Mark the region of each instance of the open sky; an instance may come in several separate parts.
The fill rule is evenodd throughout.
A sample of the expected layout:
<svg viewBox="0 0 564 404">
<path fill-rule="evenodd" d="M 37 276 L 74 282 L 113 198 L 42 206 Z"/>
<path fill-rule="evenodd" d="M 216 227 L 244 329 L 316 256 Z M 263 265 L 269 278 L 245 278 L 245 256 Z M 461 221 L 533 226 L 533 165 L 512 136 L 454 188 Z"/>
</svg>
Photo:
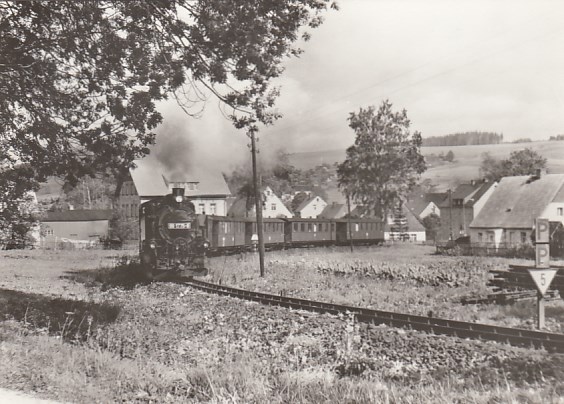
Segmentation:
<svg viewBox="0 0 564 404">
<path fill-rule="evenodd" d="M 305 51 L 301 57 L 287 61 L 285 72 L 277 83 L 282 87 L 277 109 L 285 116 L 274 125 L 261 131 L 261 146 L 269 150 L 282 147 L 291 152 L 344 149 L 354 142 L 354 134 L 347 124 L 349 113 L 371 105 L 377 106 L 385 99 L 389 99 L 397 110 L 406 109 L 414 130 L 420 131 L 423 137 L 475 130 L 503 133 L 506 142 L 525 137 L 538 141 L 564 132 L 564 1 L 502 0 L 339 0 L 340 10 L 326 12 L 324 25 L 311 32 L 312 39 L 301 46 Z M 215 102 L 210 102 L 203 117 L 199 121 L 168 111 L 171 123 L 186 128 L 191 143 L 208 149 L 227 150 L 226 158 L 239 154 L 246 149 L 247 139 L 218 113 Z"/>
</svg>

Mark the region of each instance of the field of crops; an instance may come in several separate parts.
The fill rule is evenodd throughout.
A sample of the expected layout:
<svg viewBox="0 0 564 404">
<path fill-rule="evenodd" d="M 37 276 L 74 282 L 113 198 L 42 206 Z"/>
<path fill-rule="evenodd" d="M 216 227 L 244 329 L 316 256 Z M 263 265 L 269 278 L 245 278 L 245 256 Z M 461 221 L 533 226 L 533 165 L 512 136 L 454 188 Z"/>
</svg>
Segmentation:
<svg viewBox="0 0 564 404">
<path fill-rule="evenodd" d="M 136 282 L 131 272 L 135 265 L 122 265 L 120 254 L 97 251 L 69 252 L 37 251 L 1 252 L 0 266 L 0 387 L 19 390 L 66 402 L 275 403 L 393 402 L 424 403 L 558 402 L 564 393 L 564 357 L 533 350 L 477 341 L 464 341 L 403 330 L 357 324 L 352 317 L 321 315 L 259 305 L 230 298 L 204 294 L 181 284 Z M 488 269 L 507 265 L 507 261 L 433 256 L 428 248 L 406 249 L 397 246 L 388 248 L 364 248 L 350 254 L 346 249 L 314 250 L 268 253 L 266 278 L 259 278 L 254 255 L 213 258 L 209 280 L 260 290 L 402 311 L 437 310 L 437 316 L 490 316 L 493 309 L 457 306 L 449 314 L 448 310 L 462 293 L 484 293 Z M 522 314 L 512 314 L 523 322 Z M 511 308 L 518 313 L 525 308 Z"/>
<path fill-rule="evenodd" d="M 266 260 L 267 269 L 265 278 L 258 277 L 258 258 L 254 255 L 219 258 L 212 260 L 210 280 L 232 286 L 264 292 L 378 309 L 460 320 L 525 328 L 534 328 L 535 301 L 524 301 L 510 306 L 488 305 L 463 305 L 460 300 L 464 297 L 484 297 L 494 292 L 487 285 L 492 269 L 507 269 L 508 264 L 524 264 L 528 261 L 489 257 L 465 257 L 437 256 L 433 247 L 404 245 L 378 247 L 357 247 L 352 254 L 348 248 L 318 249 L 282 251 L 269 253 Z M 555 332 L 564 332 L 564 301 L 554 301 L 547 305 L 547 328 Z"/>
</svg>

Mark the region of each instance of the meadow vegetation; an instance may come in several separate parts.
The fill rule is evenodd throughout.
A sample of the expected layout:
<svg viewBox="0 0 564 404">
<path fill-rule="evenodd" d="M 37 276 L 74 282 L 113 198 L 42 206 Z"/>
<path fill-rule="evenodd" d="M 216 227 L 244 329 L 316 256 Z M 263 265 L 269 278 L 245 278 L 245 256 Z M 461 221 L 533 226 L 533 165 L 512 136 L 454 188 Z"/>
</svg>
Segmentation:
<svg viewBox="0 0 564 404">
<path fill-rule="evenodd" d="M 329 316 L 265 306 L 198 292 L 182 284 L 166 283 L 143 284 L 133 275 L 136 265 L 128 262 L 132 253 L 96 251 L 1 251 L 0 274 L 0 387 L 16 389 L 67 402 L 148 402 L 277 403 L 392 402 L 421 403 L 558 402 L 564 394 L 564 358 L 541 351 L 476 341 L 467 341 L 403 330 L 357 324 L 351 316 Z M 480 285 L 487 276 L 480 271 L 508 262 L 487 259 L 482 263 L 466 258 L 432 256 L 427 248 L 405 249 L 397 247 L 359 249 L 353 255 L 343 249 L 276 252 L 267 254 L 267 277 L 260 279 L 253 255 L 214 258 L 210 263 L 211 275 L 206 279 L 273 292 L 379 307 L 384 304 L 400 308 L 400 296 L 417 295 L 404 309 L 413 309 L 422 304 L 436 304 L 435 311 L 453 304 L 457 293 L 483 290 Z M 446 263 L 470 274 L 453 275 L 444 282 Z M 411 262 L 415 262 L 410 276 L 401 273 Z"/>
</svg>

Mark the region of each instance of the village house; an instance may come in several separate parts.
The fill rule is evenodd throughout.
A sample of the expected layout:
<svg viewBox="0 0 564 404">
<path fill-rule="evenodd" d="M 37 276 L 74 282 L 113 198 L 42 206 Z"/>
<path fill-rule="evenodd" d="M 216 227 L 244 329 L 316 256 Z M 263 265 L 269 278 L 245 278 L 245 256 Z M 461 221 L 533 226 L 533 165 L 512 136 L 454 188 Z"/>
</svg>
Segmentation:
<svg viewBox="0 0 564 404">
<path fill-rule="evenodd" d="M 447 194 L 446 198 L 439 204 L 441 221 L 441 225 L 437 233 L 437 240 L 455 240 L 461 237 L 465 237 L 469 236 L 470 224 L 480 212 L 495 190 L 497 186 L 497 182 L 481 181 L 472 181 L 460 185 L 453 191 Z"/>
<path fill-rule="evenodd" d="M 413 212 L 403 203 L 400 215 L 398 211 L 389 213 L 386 218 L 386 224 L 384 228 L 384 239 L 387 241 L 391 241 L 395 240 L 417 242 L 426 242 L 426 230 L 417 215 Z"/>
<path fill-rule="evenodd" d="M 191 200 L 195 207 L 197 213 L 226 216 L 227 212 L 227 198 L 231 195 L 228 186 L 221 172 L 211 169 L 205 169 L 198 167 L 182 170 L 171 170 L 156 162 L 145 159 L 136 161 L 136 168 L 130 170 L 130 174 L 123 184 L 120 194 L 119 201 L 120 210 L 127 219 L 134 220 L 138 219 L 139 205 L 156 197 L 164 196 L 172 192 L 172 188 L 183 188 L 187 197 Z"/>
<path fill-rule="evenodd" d="M 56 247 L 58 243 L 65 242 L 77 246 L 83 247 L 95 245 L 102 239 L 108 237 L 110 220 L 112 216 L 112 210 L 66 210 L 68 211 L 46 212 L 41 222 L 43 236 L 41 244 L 45 247 Z"/>
<path fill-rule="evenodd" d="M 318 218 L 328 204 L 322 198 L 318 196 L 314 196 L 303 201 L 297 208 L 294 213 L 295 213 L 296 217 L 305 218 Z"/>
<path fill-rule="evenodd" d="M 292 212 L 286 207 L 282 201 L 273 191 L 269 186 L 264 186 L 261 191 L 263 207 L 262 213 L 264 218 L 288 218 L 293 217 Z M 255 202 L 253 197 L 249 200 L 243 197 L 236 200 L 230 208 L 227 215 L 231 217 L 256 217 L 255 208 Z"/>
<path fill-rule="evenodd" d="M 406 206 L 417 216 L 422 220 L 423 219 L 431 214 L 435 214 L 440 217 L 441 213 L 440 206 L 447 197 L 447 193 L 424 193 L 419 192 L 409 195 L 406 202 Z"/>
<path fill-rule="evenodd" d="M 531 243 L 531 235 L 535 219 L 540 217 L 549 219 L 550 222 L 559 222 L 564 224 L 564 174 L 545 174 L 539 171 L 538 175 L 505 177 L 501 179 L 495 191 L 485 204 L 480 212 L 470 224 L 470 239 L 472 243 L 478 243 L 497 247 L 504 246 L 514 246 Z"/>
</svg>

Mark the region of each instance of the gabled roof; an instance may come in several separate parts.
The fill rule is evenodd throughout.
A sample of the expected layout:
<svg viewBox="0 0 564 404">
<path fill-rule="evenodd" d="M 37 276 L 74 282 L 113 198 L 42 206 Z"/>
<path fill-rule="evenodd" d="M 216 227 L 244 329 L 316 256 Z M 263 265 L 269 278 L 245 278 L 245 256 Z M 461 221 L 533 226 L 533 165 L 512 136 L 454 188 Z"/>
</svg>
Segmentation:
<svg viewBox="0 0 564 404">
<path fill-rule="evenodd" d="M 406 204 L 416 215 L 420 215 L 431 202 L 439 207 L 443 200 L 447 197 L 447 193 L 425 193 L 421 194 L 419 193 L 415 194 L 415 193 L 408 196 L 408 200 Z"/>
<path fill-rule="evenodd" d="M 407 232 L 422 232 L 426 230 L 422 223 L 418 219 L 416 214 L 412 211 L 404 204 L 403 207 L 403 213 L 407 221 Z M 392 225 L 386 222 L 385 227 L 385 232 L 390 232 Z"/>
<path fill-rule="evenodd" d="M 41 221 L 46 222 L 62 222 L 85 221 L 93 221 L 110 220 L 112 216 L 112 210 L 67 210 L 69 211 L 46 212 L 45 218 Z"/>
<path fill-rule="evenodd" d="M 318 218 L 333 219 L 338 219 L 344 217 L 347 213 L 347 208 L 346 204 L 334 203 L 326 206 L 318 217 Z"/>
<path fill-rule="evenodd" d="M 138 194 L 145 197 L 162 196 L 169 193 L 168 185 L 172 182 L 186 182 L 197 183 L 197 187 L 195 190 L 185 189 L 185 195 L 189 197 L 219 195 L 223 196 L 230 195 L 230 192 L 226 182 L 221 172 L 211 167 L 194 167 L 189 170 L 172 170 L 165 167 L 155 159 L 147 159 L 140 160 L 136 160 L 135 163 L 137 167 L 130 170 L 130 173 Z"/>
<path fill-rule="evenodd" d="M 295 211 L 298 212 L 300 212 L 305 208 L 312 202 L 317 198 L 318 198 L 322 201 L 325 202 L 322 198 L 316 195 L 303 201 L 302 202 L 296 209 Z"/>
<path fill-rule="evenodd" d="M 505 177 L 501 179 L 497 187 L 480 212 L 469 226 L 473 228 L 531 228 L 535 219 L 540 216 L 549 203 L 553 201 L 557 195 L 564 194 L 562 190 L 564 183 L 564 174 L 546 174 L 537 179 L 530 176 L 521 176 Z"/>
<path fill-rule="evenodd" d="M 460 184 L 452 193 L 450 198 L 449 197 L 447 192 L 446 196 L 439 205 L 440 208 L 450 208 L 450 200 L 462 199 L 464 201 L 464 205 L 470 207 L 474 205 L 486 192 L 489 188 L 496 184 L 495 182 L 487 181 L 477 181 L 470 183 Z"/>
</svg>

